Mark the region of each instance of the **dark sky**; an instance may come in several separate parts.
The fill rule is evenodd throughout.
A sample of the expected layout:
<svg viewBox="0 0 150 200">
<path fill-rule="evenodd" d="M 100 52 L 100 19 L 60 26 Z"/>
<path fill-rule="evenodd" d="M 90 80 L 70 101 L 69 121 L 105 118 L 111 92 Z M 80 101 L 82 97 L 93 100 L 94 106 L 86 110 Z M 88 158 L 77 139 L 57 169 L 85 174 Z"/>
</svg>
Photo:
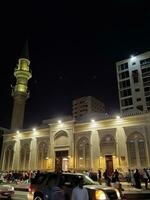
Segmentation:
<svg viewBox="0 0 150 200">
<path fill-rule="evenodd" d="M 68 1 L 58 0 L 56 1 L 28 1 L 20 1 L 18 4 L 14 1 L 1 5 L 0 24 L 0 48 L 1 52 L 0 57 L 1 64 L 0 81 L 0 126 L 9 128 L 11 119 L 12 107 L 11 89 L 10 85 L 15 83 L 15 79 L 13 76 L 13 71 L 18 61 L 19 56 L 26 39 L 30 40 L 29 41 L 31 68 L 33 72 L 33 77 L 29 82 L 29 88 L 31 92 L 31 96 L 26 105 L 25 122 L 25 127 L 29 127 L 40 123 L 44 119 L 52 117 L 71 114 L 73 99 L 79 97 L 86 95 L 91 95 L 96 97 L 105 102 L 107 112 L 115 113 L 119 109 L 116 76 L 115 62 L 122 59 L 127 58 L 132 54 L 136 54 L 141 53 L 150 49 L 150 7 L 143 1 L 107 1 L 105 5 L 100 1 L 90 1 L 90 3 L 79 1 Z"/>
</svg>

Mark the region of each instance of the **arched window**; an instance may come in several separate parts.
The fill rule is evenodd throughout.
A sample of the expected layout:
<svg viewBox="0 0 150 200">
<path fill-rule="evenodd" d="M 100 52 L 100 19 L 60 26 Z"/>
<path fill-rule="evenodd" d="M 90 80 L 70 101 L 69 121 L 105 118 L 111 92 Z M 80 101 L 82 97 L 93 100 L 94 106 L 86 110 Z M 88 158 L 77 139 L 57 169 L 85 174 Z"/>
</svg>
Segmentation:
<svg viewBox="0 0 150 200">
<path fill-rule="evenodd" d="M 28 170 L 29 168 L 29 163 L 30 149 L 29 144 L 25 144 L 21 147 L 20 154 L 20 168 L 23 170 Z"/>
<path fill-rule="evenodd" d="M 130 167 L 136 167 L 138 163 L 140 167 L 146 167 L 147 163 L 146 150 L 145 145 L 145 141 L 143 135 L 139 133 L 134 133 L 130 135 L 129 136 L 127 139 L 127 146 L 129 162 Z"/>
<path fill-rule="evenodd" d="M 105 155 L 106 154 L 110 154 L 115 155 L 116 151 L 116 143 L 114 137 L 111 135 L 106 135 L 104 136 L 103 136 L 100 142 L 100 150 L 101 154 Z"/>
<path fill-rule="evenodd" d="M 39 146 L 38 147 L 38 169 L 46 169 L 46 166 L 48 154 L 48 144 L 45 142 L 40 142 Z"/>
<path fill-rule="evenodd" d="M 78 156 L 78 168 L 79 168 L 82 169 L 80 168 L 89 169 L 90 167 L 90 149 L 89 142 L 88 138 L 84 137 L 82 137 L 78 142 L 77 148 Z"/>
<path fill-rule="evenodd" d="M 5 163 L 4 167 L 5 165 L 5 170 L 11 170 L 12 169 L 12 165 L 14 153 L 13 147 L 14 146 L 10 145 L 6 148 L 5 155 Z"/>
</svg>

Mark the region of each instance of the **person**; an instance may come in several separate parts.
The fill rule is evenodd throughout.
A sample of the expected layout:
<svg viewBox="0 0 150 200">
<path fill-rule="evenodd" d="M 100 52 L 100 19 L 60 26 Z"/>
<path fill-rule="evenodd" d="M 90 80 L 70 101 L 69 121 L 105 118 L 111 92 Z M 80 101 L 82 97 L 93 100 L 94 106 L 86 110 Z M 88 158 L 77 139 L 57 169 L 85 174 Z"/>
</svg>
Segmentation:
<svg viewBox="0 0 150 200">
<path fill-rule="evenodd" d="M 145 185 L 145 189 L 147 190 L 148 186 L 148 174 L 147 169 L 144 168 L 143 171 L 143 177 Z"/>
<path fill-rule="evenodd" d="M 134 171 L 135 170 L 131 170 L 131 174 L 130 172 L 131 176 L 131 186 L 135 186 Z"/>
<path fill-rule="evenodd" d="M 98 173 L 98 180 L 101 186 L 102 182 L 101 184 L 101 177 L 102 179 L 101 174 L 101 170 L 99 168 Z"/>
<path fill-rule="evenodd" d="M 117 169 L 114 171 L 114 174 L 116 182 L 119 182 L 119 173 Z"/>
<path fill-rule="evenodd" d="M 89 200 L 89 197 L 87 189 L 83 187 L 83 179 L 84 178 L 80 177 L 78 179 L 78 185 L 73 189 L 72 193 L 71 200 Z"/>
<path fill-rule="evenodd" d="M 129 168 L 127 174 L 126 178 L 128 183 L 132 182 L 131 181 L 131 170 Z"/>
<path fill-rule="evenodd" d="M 138 169 L 137 168 L 134 174 L 135 184 L 135 186 L 136 188 L 141 189 L 141 185 L 140 174 Z"/>
<path fill-rule="evenodd" d="M 65 200 L 65 196 L 64 192 L 58 185 L 59 180 L 58 178 L 58 174 L 51 174 L 47 183 L 46 187 L 43 188 L 43 193 L 47 194 L 48 196 L 48 200 Z"/>
<path fill-rule="evenodd" d="M 107 168 L 103 174 L 105 181 L 106 185 L 109 186 L 110 186 L 110 183 L 111 181 L 108 175 Z"/>
</svg>

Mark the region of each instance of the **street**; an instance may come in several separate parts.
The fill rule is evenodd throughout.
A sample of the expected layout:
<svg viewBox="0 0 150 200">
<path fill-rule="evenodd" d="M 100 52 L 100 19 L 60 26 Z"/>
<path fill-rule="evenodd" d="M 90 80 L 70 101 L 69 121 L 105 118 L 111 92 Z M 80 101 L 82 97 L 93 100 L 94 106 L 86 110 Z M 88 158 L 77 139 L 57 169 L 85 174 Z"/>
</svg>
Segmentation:
<svg viewBox="0 0 150 200">
<path fill-rule="evenodd" d="M 14 200 L 28 200 L 27 196 L 28 194 L 28 192 L 20 191 L 15 191 L 15 194 L 13 198 L 11 199 Z"/>
</svg>

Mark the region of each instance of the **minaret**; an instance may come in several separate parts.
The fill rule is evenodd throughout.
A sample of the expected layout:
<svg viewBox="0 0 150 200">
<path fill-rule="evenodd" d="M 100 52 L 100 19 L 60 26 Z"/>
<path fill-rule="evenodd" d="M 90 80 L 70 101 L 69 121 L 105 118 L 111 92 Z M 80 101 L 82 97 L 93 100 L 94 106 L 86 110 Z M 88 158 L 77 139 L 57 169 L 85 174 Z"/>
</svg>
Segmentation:
<svg viewBox="0 0 150 200">
<path fill-rule="evenodd" d="M 12 92 L 12 96 L 14 100 L 12 117 L 11 124 L 11 129 L 14 130 L 21 129 L 23 128 L 23 124 L 25 107 L 26 100 L 29 98 L 29 93 L 27 85 L 28 85 L 28 80 L 32 77 L 32 73 L 30 68 L 29 67 L 30 63 L 28 49 L 28 42 L 26 42 L 21 55 L 20 59 L 19 59 L 17 67 L 14 70 L 14 75 L 16 78 L 16 84 L 13 88 Z"/>
</svg>

